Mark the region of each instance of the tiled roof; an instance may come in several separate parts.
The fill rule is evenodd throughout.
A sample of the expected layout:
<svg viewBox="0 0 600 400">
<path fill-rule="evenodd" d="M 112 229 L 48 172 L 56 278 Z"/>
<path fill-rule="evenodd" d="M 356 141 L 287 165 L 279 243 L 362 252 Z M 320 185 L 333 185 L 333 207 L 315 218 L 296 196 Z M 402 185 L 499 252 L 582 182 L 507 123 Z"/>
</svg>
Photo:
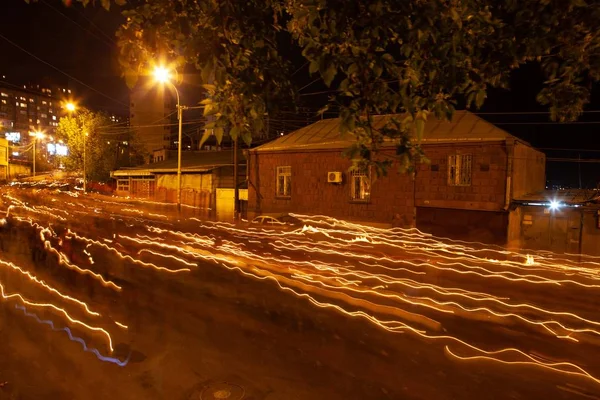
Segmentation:
<svg viewBox="0 0 600 400">
<path fill-rule="evenodd" d="M 501 141 L 517 138 L 503 130 L 468 111 L 455 111 L 452 121 L 440 120 L 432 118 L 424 125 L 423 143 L 456 142 L 480 142 Z M 355 136 L 351 134 L 341 135 L 339 131 L 339 118 L 322 120 L 293 132 L 256 148 L 250 151 L 257 152 L 315 150 L 322 149 L 343 149 L 355 142 Z M 375 127 L 382 126 L 386 120 L 395 116 L 401 120 L 403 115 L 379 115 L 373 117 Z M 393 146 L 395 144 L 389 141 L 389 145 Z"/>
</svg>

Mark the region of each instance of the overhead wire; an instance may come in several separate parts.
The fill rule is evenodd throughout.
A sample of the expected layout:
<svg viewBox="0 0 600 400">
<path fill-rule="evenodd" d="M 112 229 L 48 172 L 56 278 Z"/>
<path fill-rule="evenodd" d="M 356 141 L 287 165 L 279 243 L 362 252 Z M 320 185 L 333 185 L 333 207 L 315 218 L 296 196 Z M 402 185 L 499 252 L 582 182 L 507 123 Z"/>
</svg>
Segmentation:
<svg viewBox="0 0 600 400">
<path fill-rule="evenodd" d="M 89 89 L 110 100 L 116 103 L 120 104 L 124 106 L 129 107 L 129 105 L 114 98 L 85 83 L 57 67 L 50 63 L 42 59 L 24 48 L 6 37 L 0 33 L 0 37 L 7 42 L 40 62 L 50 67 L 60 73 L 66 76 L 76 82 Z"/>
</svg>

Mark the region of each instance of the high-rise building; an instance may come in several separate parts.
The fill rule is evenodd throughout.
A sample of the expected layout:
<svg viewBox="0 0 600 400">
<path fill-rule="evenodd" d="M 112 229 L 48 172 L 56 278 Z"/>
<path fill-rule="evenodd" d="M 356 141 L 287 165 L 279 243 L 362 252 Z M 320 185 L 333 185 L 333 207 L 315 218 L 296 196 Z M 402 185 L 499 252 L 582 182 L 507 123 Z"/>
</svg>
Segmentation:
<svg viewBox="0 0 600 400">
<path fill-rule="evenodd" d="M 165 88 L 161 85 L 153 85 L 150 79 L 142 79 L 134 89 L 130 92 L 130 127 L 145 150 L 145 159 L 147 163 L 153 162 L 153 154 L 162 150 L 168 148 L 174 119 L 171 118 L 175 108 L 175 103 L 170 93 L 167 93 Z"/>
<path fill-rule="evenodd" d="M 58 124 L 64 103 L 72 98 L 73 93 L 70 89 L 56 85 L 46 84 L 42 85 L 36 84 L 19 85 L 3 79 L 0 82 L 0 137 L 6 138 L 12 146 L 23 146 L 28 144 L 31 140 L 29 133 L 33 131 L 41 131 L 49 135 L 53 135 Z M 11 153 L 10 157 L 21 157 L 16 155 Z"/>
</svg>

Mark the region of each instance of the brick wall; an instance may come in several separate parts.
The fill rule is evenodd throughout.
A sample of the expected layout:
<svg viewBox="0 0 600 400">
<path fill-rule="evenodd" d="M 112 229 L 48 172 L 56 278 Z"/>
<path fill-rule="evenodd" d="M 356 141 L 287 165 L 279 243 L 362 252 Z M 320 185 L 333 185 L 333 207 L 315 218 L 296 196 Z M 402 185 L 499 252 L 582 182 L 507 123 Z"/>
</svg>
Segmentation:
<svg viewBox="0 0 600 400">
<path fill-rule="evenodd" d="M 401 216 L 400 225 L 409 226 L 414 223 L 414 205 L 425 207 L 499 211 L 503 209 L 505 200 L 507 153 L 503 143 L 491 144 L 472 144 L 424 145 L 425 153 L 432 163 L 419 165 L 415 181 L 410 175 L 399 173 L 396 165 L 390 168 L 388 175 L 375 180 L 372 186 L 370 203 L 354 203 L 350 201 L 350 188 L 347 171 L 351 164 L 349 160 L 342 157 L 340 151 L 321 151 L 286 153 L 253 153 L 250 166 L 249 207 L 250 214 L 292 212 L 316 214 L 323 214 L 344 219 L 391 223 L 397 213 Z M 449 186 L 448 181 L 448 157 L 455 154 L 473 154 L 471 186 Z M 276 198 L 276 166 L 292 166 L 292 193 L 289 199 Z M 344 177 L 342 185 L 327 183 L 327 171 L 341 171 Z"/>
<path fill-rule="evenodd" d="M 522 143 L 516 142 L 514 146 L 513 155 L 513 173 L 512 194 L 513 198 L 518 199 L 523 195 L 527 194 L 540 192 L 545 189 L 545 166 L 546 162 L 545 155 L 539 151 Z"/>
<path fill-rule="evenodd" d="M 412 179 L 408 175 L 399 174 L 396 168 L 392 168 L 387 176 L 378 178 L 372 185 L 371 201 L 366 203 L 352 202 L 350 198 L 350 187 L 347 170 L 352 165 L 349 160 L 342 157 L 340 151 L 289 153 L 276 153 L 253 155 L 251 159 L 249 178 L 249 216 L 264 213 L 279 213 L 290 212 L 320 214 L 351 220 L 358 220 L 391 223 L 395 214 L 400 214 L 412 219 L 413 212 Z M 289 199 L 276 198 L 276 170 L 277 166 L 292 166 L 292 193 Z M 343 172 L 343 184 L 327 183 L 327 174 L 330 170 Z"/>
<path fill-rule="evenodd" d="M 504 143 L 468 144 L 457 144 L 444 145 L 424 145 L 424 151 L 431 163 L 419 165 L 417 174 L 416 199 L 416 206 L 496 211 L 503 209 L 505 203 L 507 160 L 507 152 Z M 467 186 L 454 186 L 448 184 L 448 157 L 455 154 L 472 155 L 471 185 Z"/>
</svg>

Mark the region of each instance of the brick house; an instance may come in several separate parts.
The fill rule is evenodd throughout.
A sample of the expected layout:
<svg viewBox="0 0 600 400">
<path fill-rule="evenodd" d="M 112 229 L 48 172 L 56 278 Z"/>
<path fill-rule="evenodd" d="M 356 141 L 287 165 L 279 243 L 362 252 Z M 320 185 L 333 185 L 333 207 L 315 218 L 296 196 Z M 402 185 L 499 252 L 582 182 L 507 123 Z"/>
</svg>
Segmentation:
<svg viewBox="0 0 600 400">
<path fill-rule="evenodd" d="M 508 227 L 511 201 L 525 194 L 542 191 L 545 185 L 545 156 L 525 142 L 467 111 L 457 111 L 451 122 L 434 120 L 426 122 L 422 143 L 424 151 L 430 162 L 418 165 L 415 174 L 400 173 L 396 165 L 392 166 L 386 176 L 377 178 L 369 174 L 350 171 L 351 161 L 342 156 L 342 151 L 353 143 L 353 135 L 340 136 L 338 119 L 322 120 L 249 151 L 248 216 L 291 212 L 313 214 L 323 214 L 342 219 L 399 226 L 415 226 L 421 230 L 441 236 L 503 244 L 519 233 Z M 383 154 L 395 155 L 394 143 L 384 144 Z M 375 125 L 382 124 L 388 116 L 375 116 Z"/>
</svg>

